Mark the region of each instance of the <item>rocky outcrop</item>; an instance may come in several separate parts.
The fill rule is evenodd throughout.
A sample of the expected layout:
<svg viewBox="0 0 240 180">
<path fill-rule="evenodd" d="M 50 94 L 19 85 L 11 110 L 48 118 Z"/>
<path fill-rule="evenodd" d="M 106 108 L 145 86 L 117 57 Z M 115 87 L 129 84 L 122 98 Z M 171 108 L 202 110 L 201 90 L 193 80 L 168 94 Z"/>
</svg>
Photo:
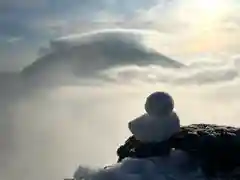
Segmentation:
<svg viewBox="0 0 240 180">
<path fill-rule="evenodd" d="M 133 136 L 128 139 L 125 144 L 120 147 L 117 152 L 120 161 L 126 157 L 141 158 L 151 157 L 156 156 L 167 156 L 171 149 L 179 149 L 187 152 L 199 165 L 203 171 L 207 176 L 225 175 L 234 173 L 235 175 L 239 177 L 238 173 L 240 174 L 237 170 L 240 166 L 240 129 L 238 128 L 226 126 L 222 126 L 210 124 L 194 124 L 187 126 L 182 126 L 180 132 L 164 142 L 144 144 L 136 140 Z"/>
</svg>

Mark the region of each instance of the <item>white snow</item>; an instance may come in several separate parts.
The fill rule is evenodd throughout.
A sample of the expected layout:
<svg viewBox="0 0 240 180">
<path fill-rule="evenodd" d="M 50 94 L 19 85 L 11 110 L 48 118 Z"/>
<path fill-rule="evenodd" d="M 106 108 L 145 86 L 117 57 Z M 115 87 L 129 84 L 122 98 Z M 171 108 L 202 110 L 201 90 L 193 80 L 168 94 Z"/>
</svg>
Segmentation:
<svg viewBox="0 0 240 180">
<path fill-rule="evenodd" d="M 187 154 L 181 151 L 173 151 L 169 157 L 163 157 L 159 158 L 159 157 L 154 158 L 142 159 L 136 159 L 126 158 L 120 163 L 115 164 L 104 169 L 99 170 L 86 173 L 81 167 L 75 172 L 74 177 L 77 180 L 81 180 L 81 178 L 85 180 L 144 180 L 205 180 L 204 176 L 197 166 L 194 165 L 190 159 Z"/>
</svg>

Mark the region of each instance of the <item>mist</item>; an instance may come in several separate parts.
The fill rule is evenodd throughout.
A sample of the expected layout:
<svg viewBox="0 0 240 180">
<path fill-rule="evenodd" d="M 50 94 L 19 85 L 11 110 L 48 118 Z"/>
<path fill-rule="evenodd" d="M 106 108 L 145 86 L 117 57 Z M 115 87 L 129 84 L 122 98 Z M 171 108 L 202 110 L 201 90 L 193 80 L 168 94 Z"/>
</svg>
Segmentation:
<svg viewBox="0 0 240 180">
<path fill-rule="evenodd" d="M 151 93 L 158 90 L 169 92 L 175 100 L 176 110 L 179 115 L 182 124 L 198 123 L 203 122 L 239 126 L 240 108 L 239 102 L 240 98 L 239 63 L 238 57 L 234 54 L 218 63 L 213 62 L 206 64 L 193 64 L 200 61 L 193 59 L 191 64 L 180 69 L 165 67 L 158 63 L 150 63 L 140 66 L 135 63 L 138 59 L 131 63 L 131 56 L 124 66 L 116 62 L 117 66 L 105 67 L 99 71 L 98 76 L 93 76 L 89 79 L 82 75 L 68 77 L 71 78 L 88 81 L 88 85 L 70 83 L 57 85 L 51 88 L 47 86 L 39 87 L 28 85 L 20 78 L 2 78 L 0 88 L 0 129 L 0 178 L 7 180 L 17 179 L 54 180 L 71 177 L 78 166 L 94 168 L 110 165 L 116 162 L 116 149 L 130 134 L 127 128 L 127 122 L 144 112 L 144 106 L 145 98 Z M 66 72 L 61 69 L 58 73 L 58 78 L 63 72 L 63 78 Z M 91 67 L 97 60 L 97 56 L 91 60 Z M 103 50 L 101 57 L 107 56 Z M 37 68 L 38 72 L 42 72 L 42 68 Z M 41 82 L 48 80 L 40 78 Z M 185 64 L 184 60 L 178 63 Z M 146 62 L 149 55 L 146 55 Z M 90 70 L 95 71 L 95 67 Z M 47 77 L 52 74 L 47 73 Z"/>
</svg>

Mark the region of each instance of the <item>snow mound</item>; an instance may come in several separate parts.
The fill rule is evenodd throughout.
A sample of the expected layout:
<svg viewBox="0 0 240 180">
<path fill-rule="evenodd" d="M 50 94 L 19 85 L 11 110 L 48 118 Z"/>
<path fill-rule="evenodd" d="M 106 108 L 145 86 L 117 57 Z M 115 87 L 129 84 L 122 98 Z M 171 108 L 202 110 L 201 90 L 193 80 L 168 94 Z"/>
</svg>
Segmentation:
<svg viewBox="0 0 240 180">
<path fill-rule="evenodd" d="M 125 158 L 122 162 L 99 170 L 95 172 L 93 171 L 89 173 L 84 173 L 81 167 L 75 172 L 74 177 L 77 180 L 82 180 L 80 179 L 89 180 L 147 180 L 189 180 L 205 180 L 205 178 L 201 171 L 193 164 L 187 154 L 182 151 L 173 151 L 169 157 L 158 157 L 143 159 L 139 159 Z"/>
</svg>

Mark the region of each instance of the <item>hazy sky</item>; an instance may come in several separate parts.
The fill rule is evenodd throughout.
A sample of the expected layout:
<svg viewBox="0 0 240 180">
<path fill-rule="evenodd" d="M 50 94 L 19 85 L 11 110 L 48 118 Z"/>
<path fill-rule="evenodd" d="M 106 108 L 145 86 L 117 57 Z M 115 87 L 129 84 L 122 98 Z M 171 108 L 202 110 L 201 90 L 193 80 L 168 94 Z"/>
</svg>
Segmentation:
<svg viewBox="0 0 240 180">
<path fill-rule="evenodd" d="M 182 124 L 200 122 L 224 124 L 239 126 L 240 108 L 240 83 L 239 79 L 240 69 L 239 47 L 240 31 L 240 0 L 234 0 L 77 0 L 0 0 L 0 71 L 18 71 L 45 53 L 49 44 L 52 53 L 43 57 L 38 70 L 47 77 L 52 73 L 50 66 L 55 68 L 55 62 L 75 62 L 66 60 L 73 58 L 79 62 L 90 62 L 86 68 L 93 67 L 106 62 L 120 63 L 119 57 L 114 56 L 115 51 L 131 63 L 133 55 L 139 60 L 135 53 L 149 55 L 146 47 L 150 47 L 182 63 L 191 62 L 188 67 L 179 70 L 147 65 L 142 67 L 132 65 L 116 68 L 107 68 L 102 72 L 107 78 L 111 78 L 112 82 L 102 80 L 97 86 L 90 81 L 87 86 L 63 86 L 58 88 L 33 91 L 29 92 L 28 87 L 23 85 L 18 76 L 9 76 L 5 74 L 0 74 L 0 178 L 8 180 L 18 179 L 33 180 L 57 180 L 71 176 L 78 165 L 99 166 L 109 165 L 116 161 L 116 149 L 128 136 L 127 122 L 144 112 L 143 107 L 146 96 L 153 91 L 160 90 L 168 91 L 175 99 L 177 112 L 181 119 Z M 80 46 L 75 52 L 70 48 L 75 39 L 81 43 L 86 40 L 80 36 L 69 36 L 85 32 L 90 38 L 87 51 Z M 60 37 L 66 37 L 61 38 L 69 51 L 61 51 L 61 43 L 53 40 Z M 88 32 L 108 28 L 118 28 L 118 30 L 100 31 L 93 33 Z M 148 29 L 141 34 L 144 38 L 135 38 L 139 33 L 138 29 Z M 60 74 L 54 74 L 58 77 L 65 76 L 64 71 L 60 70 Z M 49 74 L 45 73 L 41 65 L 47 67 Z M 123 54 L 123 49 L 130 49 L 128 54 Z M 113 45 L 109 52 L 105 50 L 109 45 Z M 102 42 L 95 43 L 101 38 Z M 126 28 L 132 30 L 122 30 Z"/>
<path fill-rule="evenodd" d="M 115 0 L 83 0 L 79 1 L 75 0 L 70 1 L 66 0 L 2 0 L 0 3 L 0 50 L 1 57 L 0 62 L 0 70 L 19 70 L 31 62 L 35 60 L 41 50 L 40 47 L 47 47 L 49 40 L 59 37 L 74 33 L 86 32 L 95 29 L 121 27 L 128 28 L 153 29 L 158 31 L 169 37 L 169 43 L 164 45 L 171 49 L 171 54 L 182 55 L 191 55 L 195 53 L 200 53 L 208 51 L 214 52 L 225 51 L 238 51 L 239 27 L 240 17 L 239 13 L 240 8 L 240 4 L 238 0 L 160 0 L 123 0 L 119 1 Z M 151 41 L 156 46 L 161 45 L 161 39 Z"/>
</svg>

